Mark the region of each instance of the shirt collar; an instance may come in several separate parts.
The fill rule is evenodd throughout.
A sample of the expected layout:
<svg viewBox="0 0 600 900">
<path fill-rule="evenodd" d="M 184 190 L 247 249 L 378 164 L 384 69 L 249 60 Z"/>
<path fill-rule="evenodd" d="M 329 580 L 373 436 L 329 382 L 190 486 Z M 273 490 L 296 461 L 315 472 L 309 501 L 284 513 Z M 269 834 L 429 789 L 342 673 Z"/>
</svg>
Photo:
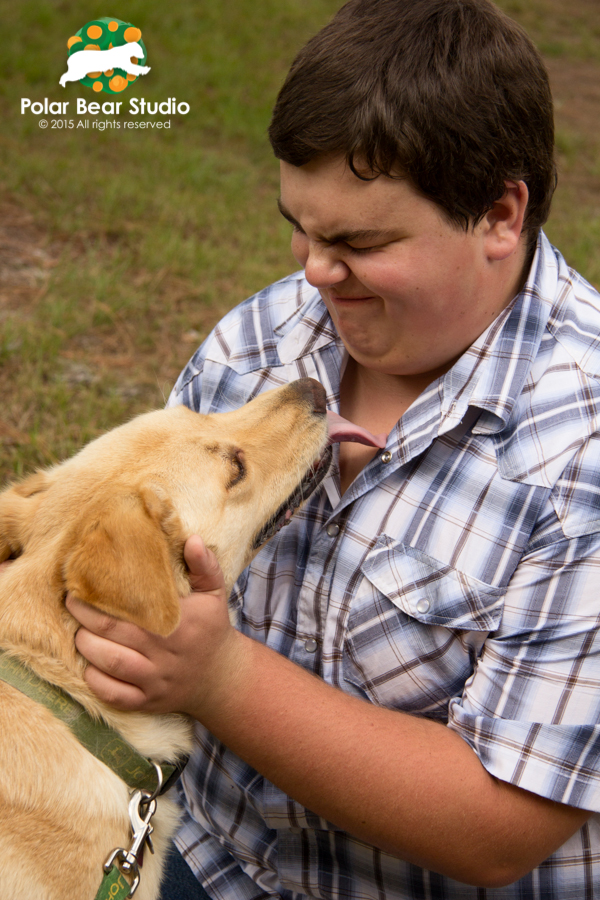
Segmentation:
<svg viewBox="0 0 600 900">
<path fill-rule="evenodd" d="M 274 333 L 279 337 L 277 351 L 281 363 L 285 365 L 313 353 L 334 342 L 342 346 L 341 342 L 318 290 L 312 287 L 303 279 L 302 285 L 301 302 L 290 316 L 274 327 Z"/>
<path fill-rule="evenodd" d="M 553 249 L 545 236 L 541 232 L 526 284 L 509 305 L 469 348 L 443 378 L 442 389 L 442 424 L 439 433 L 445 433 L 460 424 L 469 407 L 479 409 L 481 413 L 473 430 L 476 434 L 495 434 L 501 432 L 510 420 L 540 347 L 556 297 L 558 276 L 558 266 Z"/>
</svg>

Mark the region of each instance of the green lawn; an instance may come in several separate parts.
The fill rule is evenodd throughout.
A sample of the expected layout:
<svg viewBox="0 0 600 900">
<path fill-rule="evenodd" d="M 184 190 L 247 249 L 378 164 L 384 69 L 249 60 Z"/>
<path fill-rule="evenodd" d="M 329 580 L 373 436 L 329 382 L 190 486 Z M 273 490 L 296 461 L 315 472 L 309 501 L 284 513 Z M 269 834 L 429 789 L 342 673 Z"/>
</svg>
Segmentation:
<svg viewBox="0 0 600 900">
<path fill-rule="evenodd" d="M 181 366 L 210 327 L 230 306 L 296 267 L 289 250 L 289 227 L 276 213 L 277 171 L 266 137 L 271 106 L 294 53 L 337 9 L 336 0 L 230 0 L 226 3 L 180 0 L 170 8 L 136 0 L 123 0 L 115 12 L 141 29 L 152 71 L 118 95 L 97 94 L 73 82 L 62 88 L 57 82 L 66 68 L 67 39 L 89 20 L 106 15 L 106 6 L 92 1 L 84 8 L 71 0 L 0 0 L 3 26 L 0 59 L 0 220 L 9 248 L 0 261 L 11 267 L 10 234 L 16 234 L 22 249 L 30 244 L 29 283 L 21 267 L 13 279 L 0 279 L 0 388 L 5 399 L 0 411 L 0 480 L 60 458 L 103 430 L 140 411 L 161 404 Z M 558 122 L 561 186 L 548 232 L 572 263 L 599 285 L 600 171 L 596 125 L 571 118 Z M 553 66 L 562 73 L 574 66 L 600 72 L 600 29 L 594 1 L 503 0 L 501 5 L 528 28 Z M 171 115 L 169 130 L 96 129 L 93 121 L 133 119 L 129 114 L 76 116 L 76 97 L 92 101 L 121 100 L 126 110 L 132 96 L 154 103 L 173 98 L 190 104 L 190 113 Z M 89 129 L 51 127 L 62 116 L 21 114 L 21 99 L 69 103 L 67 119 L 90 121 Z M 48 119 L 49 128 L 39 128 L 40 118 Z"/>
</svg>

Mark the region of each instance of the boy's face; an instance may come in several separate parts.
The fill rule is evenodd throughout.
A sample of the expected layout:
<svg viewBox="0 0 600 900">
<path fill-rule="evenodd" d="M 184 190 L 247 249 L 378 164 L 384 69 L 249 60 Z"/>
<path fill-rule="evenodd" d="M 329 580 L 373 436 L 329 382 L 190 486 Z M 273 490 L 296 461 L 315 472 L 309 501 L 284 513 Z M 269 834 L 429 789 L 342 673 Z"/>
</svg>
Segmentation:
<svg viewBox="0 0 600 900">
<path fill-rule="evenodd" d="M 430 374 L 434 377 L 449 368 L 510 302 L 520 285 L 525 253 L 522 239 L 507 259 L 499 259 L 493 219 L 488 217 L 467 232 L 449 223 L 432 202 L 418 193 L 409 182 L 382 176 L 366 182 L 355 177 L 342 158 L 319 158 L 300 168 L 281 162 L 281 212 L 293 223 L 292 251 L 311 284 L 318 288 L 341 338 L 351 356 L 363 367 L 387 374 L 409 376 Z"/>
</svg>

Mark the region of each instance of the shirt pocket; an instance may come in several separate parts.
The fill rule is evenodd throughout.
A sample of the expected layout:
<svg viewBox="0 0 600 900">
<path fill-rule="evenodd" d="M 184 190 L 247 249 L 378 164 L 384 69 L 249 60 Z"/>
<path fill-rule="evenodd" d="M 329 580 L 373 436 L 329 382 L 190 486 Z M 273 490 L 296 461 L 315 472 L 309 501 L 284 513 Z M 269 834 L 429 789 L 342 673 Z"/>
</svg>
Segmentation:
<svg viewBox="0 0 600 900">
<path fill-rule="evenodd" d="M 419 550 L 382 534 L 363 563 L 362 570 L 367 579 L 399 609 L 407 615 L 423 623 L 463 631 L 481 631 L 488 632 L 496 630 L 502 618 L 505 587 L 495 587 L 426 554 Z"/>
<path fill-rule="evenodd" d="M 344 641 L 344 679 L 349 689 L 357 690 L 377 704 L 446 721 L 449 700 L 462 694 L 466 682 L 473 673 L 481 649 L 489 632 L 497 628 L 502 618 L 504 589 L 484 583 L 470 575 L 386 535 L 381 535 L 361 566 L 362 578 L 352 599 Z"/>
</svg>

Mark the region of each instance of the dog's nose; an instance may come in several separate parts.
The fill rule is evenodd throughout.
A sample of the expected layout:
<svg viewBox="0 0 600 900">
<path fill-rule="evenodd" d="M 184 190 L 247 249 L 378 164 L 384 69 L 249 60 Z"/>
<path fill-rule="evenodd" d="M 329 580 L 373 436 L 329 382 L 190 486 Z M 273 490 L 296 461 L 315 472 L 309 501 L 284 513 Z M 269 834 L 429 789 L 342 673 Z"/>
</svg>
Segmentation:
<svg viewBox="0 0 600 900">
<path fill-rule="evenodd" d="M 315 413 L 325 415 L 326 411 L 326 395 L 324 387 L 317 381 L 311 378 L 303 378 L 294 382 L 294 386 L 303 398 L 311 404 Z"/>
</svg>

